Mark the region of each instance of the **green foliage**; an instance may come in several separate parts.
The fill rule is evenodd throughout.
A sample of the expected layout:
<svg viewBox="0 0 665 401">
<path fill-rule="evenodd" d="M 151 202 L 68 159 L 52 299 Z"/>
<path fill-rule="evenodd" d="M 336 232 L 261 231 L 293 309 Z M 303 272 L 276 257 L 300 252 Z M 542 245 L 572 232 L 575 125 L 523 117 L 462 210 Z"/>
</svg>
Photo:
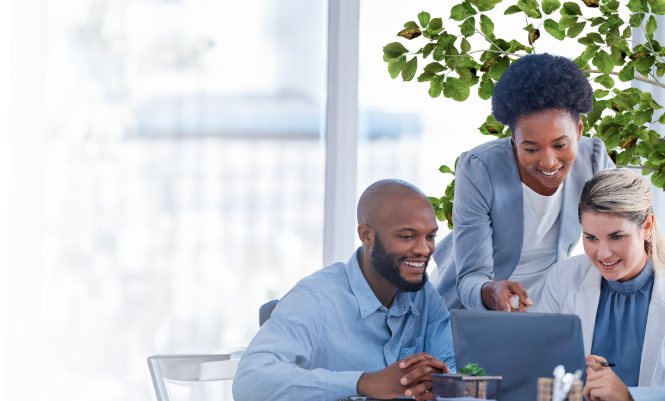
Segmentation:
<svg viewBox="0 0 665 401">
<path fill-rule="evenodd" d="M 487 376 L 484 370 L 485 369 L 480 368 L 478 364 L 474 364 L 468 363 L 465 367 L 461 369 L 459 373 L 462 374 L 468 374 L 476 376 Z"/>
<path fill-rule="evenodd" d="M 401 74 L 403 81 L 429 82 L 429 94 L 432 98 L 443 97 L 462 102 L 469 98 L 474 87 L 478 97 L 487 100 L 491 98 L 495 84 L 510 65 L 525 55 L 534 52 L 542 31 L 561 41 L 576 41 L 586 47 L 580 54 L 568 54 L 589 77 L 595 87 L 592 111 L 583 117 L 585 136 L 596 136 L 603 140 L 610 155 L 617 165 L 641 170 L 644 175 L 651 175 L 651 182 L 662 189 L 665 185 L 665 139 L 652 129 L 654 124 L 665 124 L 665 114 L 655 112 L 662 108 L 649 93 L 635 88 L 620 90 L 614 87 L 617 82 L 629 82 L 637 77 L 662 88 L 655 78 L 665 76 L 665 49 L 655 40 L 658 27 L 656 19 L 647 13 L 665 15 L 665 0 L 631 0 L 625 3 L 614 0 L 583 0 L 579 2 L 555 0 L 513 0 L 492 14 L 501 16 L 500 21 L 492 19 L 487 12 L 495 8 L 502 0 L 463 0 L 449 5 L 449 19 L 434 17 L 424 11 L 417 15 L 417 22 L 409 19 L 398 32 L 403 41 L 425 41 L 411 52 L 400 42 L 390 43 L 383 48 L 383 59 L 388 65 L 389 75 L 394 78 Z M 446 221 L 451 229 L 455 179 L 441 198 L 430 198 L 439 220 Z M 503 138 L 511 135 L 510 129 L 497 122 L 490 114 L 479 128 L 481 134 Z M 495 24 L 521 24 L 526 20 L 524 37 L 508 38 L 497 37 Z M 632 41 L 632 28 L 644 29 L 647 39 L 644 44 Z M 618 11 L 622 3 L 632 13 L 627 20 L 620 18 Z M 443 173 L 455 174 L 454 170 L 443 164 L 439 170 Z M 424 62 L 418 75 L 418 60 L 421 56 Z"/>
</svg>

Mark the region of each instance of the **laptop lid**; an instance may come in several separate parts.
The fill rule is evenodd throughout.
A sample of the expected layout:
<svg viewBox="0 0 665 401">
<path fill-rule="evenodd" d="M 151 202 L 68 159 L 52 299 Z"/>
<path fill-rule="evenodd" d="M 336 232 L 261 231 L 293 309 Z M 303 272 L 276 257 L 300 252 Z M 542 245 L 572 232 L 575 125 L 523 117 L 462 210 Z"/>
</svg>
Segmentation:
<svg viewBox="0 0 665 401">
<path fill-rule="evenodd" d="M 465 310 L 457 309 L 450 312 L 456 363 L 458 371 L 469 363 L 478 363 L 488 375 L 503 376 L 502 397 L 503 401 L 521 401 L 537 398 L 537 378 L 542 377 L 553 378 L 553 370 L 558 365 L 563 365 L 568 373 L 580 369 L 584 370 L 585 364 L 581 321 L 577 315 L 505 312 L 477 310 Z"/>
</svg>

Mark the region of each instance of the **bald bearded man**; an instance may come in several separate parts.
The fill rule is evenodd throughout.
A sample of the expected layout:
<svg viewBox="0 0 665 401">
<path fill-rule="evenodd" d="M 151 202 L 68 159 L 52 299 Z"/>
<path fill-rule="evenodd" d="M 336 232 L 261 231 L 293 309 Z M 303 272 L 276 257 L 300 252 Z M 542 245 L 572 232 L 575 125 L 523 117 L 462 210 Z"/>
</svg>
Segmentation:
<svg viewBox="0 0 665 401">
<path fill-rule="evenodd" d="M 337 400 L 345 396 L 359 395 L 382 399 L 405 397 L 431 399 L 432 373 L 445 373 L 455 369 L 452 339 L 448 312 L 442 298 L 428 280 L 425 270 L 435 247 L 435 237 L 438 227 L 433 208 L 423 193 L 411 184 L 397 180 L 382 180 L 373 184 L 364 191 L 358 203 L 358 233 L 362 244 L 346 264 L 335 263 L 303 279 L 279 301 L 271 317 L 260 329 L 241 359 L 233 385 L 233 396 L 236 401 L 277 400 Z"/>
</svg>

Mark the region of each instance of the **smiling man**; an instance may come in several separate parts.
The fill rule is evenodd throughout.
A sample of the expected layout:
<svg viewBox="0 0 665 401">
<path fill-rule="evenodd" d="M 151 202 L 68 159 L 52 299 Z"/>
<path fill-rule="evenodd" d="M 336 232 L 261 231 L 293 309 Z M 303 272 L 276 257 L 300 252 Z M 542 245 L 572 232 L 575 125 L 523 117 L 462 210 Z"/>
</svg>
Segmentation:
<svg viewBox="0 0 665 401">
<path fill-rule="evenodd" d="M 397 180 L 383 180 L 370 185 L 361 196 L 358 206 L 358 234 L 362 244 L 346 264 L 335 263 L 303 279 L 279 301 L 271 317 L 258 332 L 241 359 L 233 385 L 233 396 L 236 401 L 267 399 L 274 400 L 337 400 L 343 396 L 360 395 L 383 399 L 407 396 L 431 400 L 431 374 L 446 373 L 455 366 L 449 316 L 443 300 L 428 280 L 426 267 L 435 247 L 435 237 L 438 227 L 433 208 L 423 193 L 411 184 Z"/>
</svg>

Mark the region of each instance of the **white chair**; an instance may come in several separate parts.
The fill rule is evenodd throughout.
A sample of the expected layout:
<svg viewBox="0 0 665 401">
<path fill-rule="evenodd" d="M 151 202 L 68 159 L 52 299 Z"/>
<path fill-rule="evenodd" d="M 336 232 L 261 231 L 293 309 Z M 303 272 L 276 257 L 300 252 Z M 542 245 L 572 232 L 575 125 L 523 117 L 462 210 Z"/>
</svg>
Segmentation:
<svg viewBox="0 0 665 401">
<path fill-rule="evenodd" d="M 169 401 L 168 395 L 166 389 L 164 379 L 190 382 L 195 381 L 212 381 L 231 380 L 235 375 L 240 358 L 244 351 L 240 351 L 229 354 L 187 355 L 157 355 L 148 357 L 147 359 L 156 395 L 158 401 Z"/>
</svg>

